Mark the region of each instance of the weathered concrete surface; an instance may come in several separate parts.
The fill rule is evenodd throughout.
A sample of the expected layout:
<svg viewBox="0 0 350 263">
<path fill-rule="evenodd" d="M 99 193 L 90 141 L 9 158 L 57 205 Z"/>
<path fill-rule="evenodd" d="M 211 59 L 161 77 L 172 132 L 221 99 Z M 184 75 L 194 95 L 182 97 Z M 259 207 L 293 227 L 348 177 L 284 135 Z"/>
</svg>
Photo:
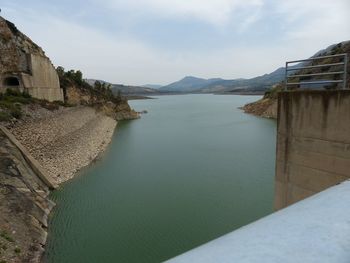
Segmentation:
<svg viewBox="0 0 350 263">
<path fill-rule="evenodd" d="M 318 91 L 307 91 L 298 91 L 280 92 L 278 100 L 278 124 L 277 147 L 275 198 L 275 209 L 280 209 L 350 178 L 350 90 Z"/>
<path fill-rule="evenodd" d="M 39 262 L 41 258 L 47 235 L 47 217 L 54 204 L 48 198 L 49 189 L 45 183 L 38 177 L 15 144 L 11 142 L 4 133 L 0 129 L 0 262 Z"/>
</svg>

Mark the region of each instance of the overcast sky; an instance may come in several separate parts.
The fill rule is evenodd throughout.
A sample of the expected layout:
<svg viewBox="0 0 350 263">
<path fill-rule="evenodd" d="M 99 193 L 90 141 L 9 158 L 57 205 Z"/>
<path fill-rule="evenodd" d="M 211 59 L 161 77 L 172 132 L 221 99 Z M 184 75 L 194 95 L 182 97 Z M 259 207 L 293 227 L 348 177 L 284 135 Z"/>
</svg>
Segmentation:
<svg viewBox="0 0 350 263">
<path fill-rule="evenodd" d="M 285 61 L 308 57 L 334 43 L 350 39 L 350 0 L 104 0 L 62 0 L 58 1 L 36 0 L 1 0 L 2 16 L 15 23 L 18 28 L 44 49 L 55 65 L 60 65 L 67 69 L 79 69 L 83 71 L 84 77 L 102 79 L 110 82 L 136 85 L 149 84 L 167 84 L 188 75 L 206 78 L 219 77 L 229 79 L 242 77 L 247 78 L 268 73 L 284 65 Z"/>
</svg>

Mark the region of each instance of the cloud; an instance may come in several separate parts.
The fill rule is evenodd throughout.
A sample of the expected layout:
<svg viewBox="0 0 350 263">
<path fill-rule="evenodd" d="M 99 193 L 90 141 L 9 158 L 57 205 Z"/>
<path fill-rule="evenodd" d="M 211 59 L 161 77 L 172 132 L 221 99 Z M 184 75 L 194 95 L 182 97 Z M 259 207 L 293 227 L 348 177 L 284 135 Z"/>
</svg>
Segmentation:
<svg viewBox="0 0 350 263">
<path fill-rule="evenodd" d="M 284 18 L 284 22 L 287 30 L 285 36 L 288 40 L 301 41 L 305 42 L 308 41 L 313 41 L 314 43 L 321 42 L 325 43 L 341 41 L 350 38 L 350 18 L 349 14 L 350 6 L 350 2 L 347 0 L 322 1 L 316 0 L 295 0 L 291 1 L 279 1 L 276 4 L 276 12 L 281 14 Z"/>
<path fill-rule="evenodd" d="M 213 29 L 206 31 L 208 26 L 229 27 L 221 32 L 223 37 L 218 34 L 214 40 L 219 44 L 209 46 L 204 40 L 199 43 L 193 42 L 192 47 L 172 48 L 166 45 L 159 47 L 131 31 L 119 32 L 112 27 L 108 28 L 108 21 L 115 21 L 115 16 L 121 19 L 119 15 L 100 16 L 101 21 L 88 23 L 82 19 L 70 18 L 58 12 L 52 12 L 48 9 L 43 10 L 40 5 L 15 5 L 11 2 L 3 8 L 3 14 L 44 49 L 55 65 L 61 65 L 68 69 L 81 69 L 86 77 L 95 78 L 117 83 L 140 85 L 146 83 L 154 83 L 167 84 L 186 75 L 193 75 L 206 78 L 215 77 L 229 78 L 252 77 L 270 72 L 283 65 L 285 61 L 307 57 L 331 44 L 350 38 L 350 26 L 347 0 L 319 1 L 314 0 L 266 1 L 239 1 L 219 0 L 213 1 L 179 0 L 173 1 L 147 0 L 109 1 L 108 7 L 125 13 L 131 19 L 147 19 L 151 15 L 159 18 L 160 23 L 169 16 L 173 19 L 193 19 L 201 21 L 200 30 L 206 34 L 209 41 L 214 37 L 206 32 L 214 32 Z M 257 28 L 258 24 L 268 29 L 262 35 Z M 239 19 L 239 25 L 231 29 L 231 21 Z M 142 17 L 134 18 L 128 14 L 142 13 Z M 147 27 L 142 23 L 137 23 L 141 30 Z M 86 16 L 91 15 L 91 10 L 85 8 Z M 103 14 L 105 10 L 101 6 L 102 10 L 92 9 Z M 186 35 L 177 35 L 179 39 L 186 38 Z M 226 45 L 219 45 L 224 41 Z M 226 37 L 233 35 L 231 39 Z"/>
<path fill-rule="evenodd" d="M 244 0 L 246 1 L 238 0 L 176 0 L 172 1 L 158 0 L 130 0 L 126 1 L 122 0 L 108 0 L 103 3 L 117 10 L 123 9 L 132 12 L 138 12 L 151 14 L 159 16 L 168 16 L 176 18 L 194 18 L 217 26 L 221 26 L 225 25 L 229 22 L 231 17 L 240 11 L 248 9 L 254 11 L 254 9 L 259 8 L 263 5 L 263 0 Z"/>
</svg>

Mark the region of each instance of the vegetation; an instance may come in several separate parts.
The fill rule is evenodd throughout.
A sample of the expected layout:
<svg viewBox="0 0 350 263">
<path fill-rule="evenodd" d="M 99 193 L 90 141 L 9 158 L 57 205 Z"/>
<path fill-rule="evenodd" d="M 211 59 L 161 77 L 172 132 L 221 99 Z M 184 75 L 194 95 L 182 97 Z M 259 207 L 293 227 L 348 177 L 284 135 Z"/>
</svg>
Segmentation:
<svg viewBox="0 0 350 263">
<path fill-rule="evenodd" d="M 7 232 L 3 231 L 1 231 L 0 236 L 1 237 L 6 240 L 10 242 L 14 242 L 13 238 L 9 236 Z"/>
<path fill-rule="evenodd" d="M 275 85 L 265 92 L 264 97 L 264 99 L 277 99 L 278 93 L 279 92 L 283 90 L 283 85 L 281 84 L 277 84 Z"/>
<path fill-rule="evenodd" d="M 22 105 L 37 104 L 46 109 L 51 110 L 57 110 L 61 106 L 70 106 L 60 101 L 50 102 L 46 100 L 42 100 L 34 98 L 32 98 L 29 94 L 25 92 L 21 92 L 17 90 L 7 89 L 5 93 L 0 93 L 0 122 L 9 121 L 14 118 L 19 120 L 23 115 L 22 109 Z"/>
<path fill-rule="evenodd" d="M 95 101 L 110 101 L 117 104 L 124 100 L 120 93 L 116 96 L 112 93 L 111 84 L 104 82 L 96 81 L 93 86 L 88 83 L 83 79 L 83 73 L 79 70 L 71 70 L 67 71 L 62 67 L 60 66 L 56 69 L 60 80 L 60 84 L 65 96 L 65 101 L 67 101 L 67 89 L 72 86 L 74 86 L 84 92 L 95 98 Z"/>
</svg>

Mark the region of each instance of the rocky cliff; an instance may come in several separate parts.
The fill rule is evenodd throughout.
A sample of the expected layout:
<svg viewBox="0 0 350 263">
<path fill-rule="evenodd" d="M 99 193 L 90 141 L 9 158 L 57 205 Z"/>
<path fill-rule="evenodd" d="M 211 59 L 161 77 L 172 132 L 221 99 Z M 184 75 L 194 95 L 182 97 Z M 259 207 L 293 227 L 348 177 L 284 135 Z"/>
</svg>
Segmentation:
<svg viewBox="0 0 350 263">
<path fill-rule="evenodd" d="M 101 97 L 97 95 L 86 89 L 84 89 L 72 83 L 65 88 L 66 96 L 66 102 L 71 105 L 87 105 L 92 107 L 102 112 L 106 115 L 118 121 L 135 119 L 139 118 L 139 114 L 132 109 L 131 108 L 128 103 L 126 99 L 120 99 L 119 101 L 115 102 L 111 100 L 105 99 L 101 96 Z"/>
<path fill-rule="evenodd" d="M 45 57 L 44 51 L 29 38 L 18 30 L 14 24 L 6 20 L 0 16 L 0 74 L 5 72 L 29 72 L 30 65 L 28 65 L 26 56 L 29 54 L 39 55 L 40 56 Z"/>
</svg>

